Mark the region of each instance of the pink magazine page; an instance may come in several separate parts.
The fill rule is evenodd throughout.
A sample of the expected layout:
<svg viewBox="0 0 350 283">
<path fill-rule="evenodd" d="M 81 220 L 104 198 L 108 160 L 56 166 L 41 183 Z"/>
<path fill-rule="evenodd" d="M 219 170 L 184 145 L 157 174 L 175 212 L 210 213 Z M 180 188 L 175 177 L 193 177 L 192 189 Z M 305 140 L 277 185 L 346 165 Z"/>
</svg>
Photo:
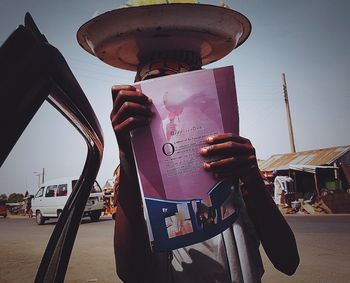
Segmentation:
<svg viewBox="0 0 350 283">
<path fill-rule="evenodd" d="M 225 132 L 233 132 L 238 133 L 238 111 L 232 66 L 210 70 L 202 70 L 164 77 L 146 81 L 136 84 L 144 94 L 152 98 L 154 115 L 149 126 L 141 129 L 135 130 L 132 134 L 132 141 L 139 179 L 146 208 L 146 216 L 149 227 L 151 241 L 156 250 L 167 250 L 190 244 L 209 237 L 220 232 L 224 228 L 223 222 L 231 218 L 232 223 L 233 216 L 237 216 L 237 208 L 222 209 L 226 207 L 234 186 L 232 180 L 224 180 L 220 183 L 209 173 L 204 170 L 202 165 L 205 160 L 199 153 L 201 147 L 205 145 L 205 141 L 208 136 Z M 205 230 L 198 213 L 205 208 L 213 211 L 212 227 L 208 226 Z M 207 211 L 205 215 L 211 214 Z"/>
</svg>

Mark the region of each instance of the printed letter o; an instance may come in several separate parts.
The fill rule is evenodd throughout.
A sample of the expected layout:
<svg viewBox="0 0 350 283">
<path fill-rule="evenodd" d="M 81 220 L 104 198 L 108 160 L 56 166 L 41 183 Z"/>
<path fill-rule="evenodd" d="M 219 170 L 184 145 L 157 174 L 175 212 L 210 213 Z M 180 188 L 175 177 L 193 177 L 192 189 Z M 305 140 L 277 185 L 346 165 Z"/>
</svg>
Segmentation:
<svg viewBox="0 0 350 283">
<path fill-rule="evenodd" d="M 173 144 L 169 143 L 165 143 L 162 148 L 163 154 L 167 156 L 170 156 L 174 154 L 175 150 L 175 148 Z"/>
</svg>

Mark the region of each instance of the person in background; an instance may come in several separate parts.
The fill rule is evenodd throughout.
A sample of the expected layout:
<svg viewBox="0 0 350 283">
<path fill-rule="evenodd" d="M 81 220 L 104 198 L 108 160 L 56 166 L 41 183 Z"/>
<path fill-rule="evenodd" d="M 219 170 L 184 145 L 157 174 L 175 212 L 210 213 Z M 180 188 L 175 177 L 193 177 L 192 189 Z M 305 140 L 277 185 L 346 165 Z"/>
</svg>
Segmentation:
<svg viewBox="0 0 350 283">
<path fill-rule="evenodd" d="M 32 197 L 28 192 L 27 190 L 25 193 L 24 199 L 25 205 L 25 215 L 28 215 L 29 218 L 32 218 L 33 217 L 33 213 L 31 207 L 31 203 Z"/>
<path fill-rule="evenodd" d="M 273 173 L 275 177 L 274 182 L 274 198 L 276 205 L 283 207 L 286 205 L 286 199 L 285 195 L 289 193 L 288 188 L 289 185 L 288 184 L 293 182 L 293 180 L 292 178 L 288 176 L 284 176 L 278 175 L 277 171 L 274 171 Z"/>
</svg>

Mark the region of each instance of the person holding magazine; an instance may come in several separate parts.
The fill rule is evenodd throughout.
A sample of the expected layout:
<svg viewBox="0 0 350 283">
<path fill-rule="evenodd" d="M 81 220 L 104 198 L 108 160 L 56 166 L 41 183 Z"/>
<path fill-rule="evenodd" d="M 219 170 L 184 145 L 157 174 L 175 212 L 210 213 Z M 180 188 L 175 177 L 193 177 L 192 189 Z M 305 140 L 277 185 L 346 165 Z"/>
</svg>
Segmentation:
<svg viewBox="0 0 350 283">
<path fill-rule="evenodd" d="M 242 185 L 244 202 L 239 219 L 234 223 L 232 227 L 217 236 L 202 243 L 165 253 L 153 253 L 150 249 L 144 217 L 138 179 L 130 141 L 130 131 L 148 124 L 153 115 L 150 109 L 152 102 L 149 98 L 134 87 L 129 85 L 112 87 L 113 108 L 110 116 L 119 147 L 120 165 L 120 181 L 118 193 L 118 206 L 115 230 L 115 252 L 117 268 L 119 277 L 126 282 L 260 282 L 263 272 L 263 268 L 258 248 L 260 241 L 273 265 L 282 272 L 289 275 L 294 273 L 299 263 L 299 257 L 294 236 L 290 228 L 276 206 L 265 186 L 258 168 L 254 147 L 248 139 L 231 133 L 222 133 L 206 138 L 207 146 L 202 148 L 200 153 L 204 156 L 220 156 L 220 160 L 203 164 L 203 169 L 218 179 L 232 175 L 240 178 Z M 180 52 L 174 52 L 173 56 L 169 55 L 165 59 L 162 55 L 156 56 L 144 57 L 137 74 L 136 81 L 162 76 L 174 74 L 179 70 L 184 70 L 185 65 L 188 72 L 202 68 L 198 63 L 198 55 L 193 53 L 190 57 L 187 52 L 183 52 L 183 59 Z"/>
<path fill-rule="evenodd" d="M 288 275 L 293 275 L 299 264 L 299 256 L 294 235 L 266 188 L 258 167 L 254 147 L 249 140 L 234 133 L 225 131 L 203 138 L 203 145 L 197 154 L 205 160 L 200 168 L 204 173 L 220 182 L 231 178 L 240 180 L 240 187 L 229 185 L 233 189 L 231 196 L 223 201 L 220 209 L 213 210 L 209 202 L 191 198 L 191 205 L 197 209 L 192 215 L 204 230 L 210 230 L 216 223 L 218 213 L 224 222 L 239 208 L 238 218 L 225 230 L 215 236 L 198 243 L 162 252 L 156 252 L 150 246 L 150 235 L 144 215 L 144 206 L 130 134 L 133 130 L 144 128 L 158 117 L 151 110 L 153 104 L 152 100 L 138 88 L 131 85 L 114 85 L 112 89 L 113 107 L 110 116 L 119 149 L 120 169 L 114 243 L 117 274 L 125 282 L 145 283 L 232 282 L 261 282 L 264 271 L 258 247 L 261 243 L 269 259 L 278 270 Z M 78 31 L 78 41 L 83 48 L 106 63 L 118 68 L 137 71 L 135 82 L 141 82 L 150 79 L 199 70 L 205 65 L 222 58 L 247 40 L 251 30 L 251 24 L 246 17 L 224 5 L 220 7 L 211 5 L 197 4 L 197 0 L 166 0 L 136 1 L 136 7 L 125 7 L 102 14 L 84 24 Z M 169 143 L 175 138 L 171 133 L 180 132 L 181 123 L 186 122 L 186 105 L 177 103 L 175 108 L 173 102 L 177 95 L 183 96 L 183 92 L 177 92 L 167 95 L 163 88 L 158 88 L 167 112 L 157 127 L 165 132 Z M 165 210 L 164 229 L 168 229 L 170 240 L 188 236 L 195 227 L 188 226 L 186 208 L 178 204 L 177 213 Z M 150 170 L 158 165 L 148 161 Z M 166 147 L 164 154 L 169 155 Z M 138 145 L 142 144 L 143 140 L 139 140 Z M 134 6 L 129 2 L 127 6 Z"/>
</svg>

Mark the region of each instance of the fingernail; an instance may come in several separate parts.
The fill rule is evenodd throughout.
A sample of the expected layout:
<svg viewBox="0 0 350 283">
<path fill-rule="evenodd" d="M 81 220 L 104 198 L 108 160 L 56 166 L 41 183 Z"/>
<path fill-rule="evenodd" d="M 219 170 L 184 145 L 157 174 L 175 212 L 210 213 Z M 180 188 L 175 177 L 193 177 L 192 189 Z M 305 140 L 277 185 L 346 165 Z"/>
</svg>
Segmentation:
<svg viewBox="0 0 350 283">
<path fill-rule="evenodd" d="M 211 167 L 209 163 L 204 162 L 203 164 L 203 168 L 206 169 L 210 169 L 210 167 Z"/>
<path fill-rule="evenodd" d="M 208 137 L 207 140 L 207 142 L 212 143 L 214 141 L 213 137 Z"/>
<path fill-rule="evenodd" d="M 200 151 L 201 154 L 207 154 L 208 152 L 208 148 L 201 148 Z"/>
<path fill-rule="evenodd" d="M 139 89 L 137 88 L 136 88 L 136 91 L 139 93 L 143 92 Z"/>
<path fill-rule="evenodd" d="M 154 103 L 153 102 L 151 98 L 148 98 L 148 103 L 150 104 Z"/>
</svg>

